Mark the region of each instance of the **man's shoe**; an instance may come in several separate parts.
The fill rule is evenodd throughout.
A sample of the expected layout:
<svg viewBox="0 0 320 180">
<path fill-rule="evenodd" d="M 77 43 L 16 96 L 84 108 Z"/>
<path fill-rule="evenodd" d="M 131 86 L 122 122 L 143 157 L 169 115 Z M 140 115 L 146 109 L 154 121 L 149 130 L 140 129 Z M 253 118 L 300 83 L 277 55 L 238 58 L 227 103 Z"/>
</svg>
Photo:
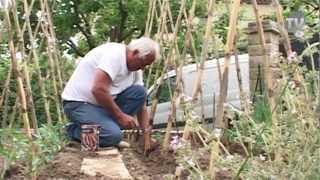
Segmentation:
<svg viewBox="0 0 320 180">
<path fill-rule="evenodd" d="M 119 144 L 118 144 L 115 146 L 122 149 L 123 148 L 130 148 L 131 145 L 127 142 L 125 141 L 120 141 Z"/>
</svg>

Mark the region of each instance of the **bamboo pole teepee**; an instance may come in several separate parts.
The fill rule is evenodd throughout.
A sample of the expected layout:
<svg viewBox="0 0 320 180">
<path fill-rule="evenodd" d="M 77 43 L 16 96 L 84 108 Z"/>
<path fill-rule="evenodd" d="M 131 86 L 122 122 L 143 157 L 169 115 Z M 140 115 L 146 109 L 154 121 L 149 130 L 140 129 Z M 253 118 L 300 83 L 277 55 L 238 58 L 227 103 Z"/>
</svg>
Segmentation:
<svg viewBox="0 0 320 180">
<path fill-rule="evenodd" d="M 19 50 L 20 51 L 23 62 L 22 65 L 23 76 L 25 81 L 24 81 L 26 85 L 26 95 L 27 97 L 29 110 L 31 111 L 31 116 L 32 128 L 36 130 L 34 131 L 37 132 L 38 126 L 38 121 L 37 119 L 35 107 L 33 99 L 31 84 L 30 74 L 25 55 L 26 54 L 24 46 L 25 44 L 19 20 L 18 15 L 17 7 L 15 1 L 12 1 L 12 6 L 15 25 L 16 28 L 15 29 L 17 33 L 18 40 L 18 44 Z"/>
<path fill-rule="evenodd" d="M 16 49 L 14 45 L 13 38 L 13 31 L 10 19 L 10 15 L 8 9 L 5 8 L 4 12 L 5 16 L 5 21 L 7 30 L 8 38 L 8 42 L 10 53 L 12 68 L 13 72 L 15 73 L 17 84 L 17 93 L 19 97 L 20 103 L 20 111 L 22 116 L 24 127 L 25 130 L 28 137 L 31 138 L 31 134 L 30 127 L 29 119 L 27 111 L 27 107 L 25 91 L 23 85 L 23 80 L 20 73 L 16 56 Z"/>
<path fill-rule="evenodd" d="M 35 43 L 34 45 L 35 40 L 31 26 L 30 21 L 30 14 L 26 14 L 25 20 L 29 37 L 30 41 L 33 60 L 35 67 L 37 73 L 39 86 L 40 88 L 40 92 L 43 100 L 45 113 L 48 124 L 52 124 L 52 120 L 51 118 L 49 105 L 47 93 L 42 75 L 40 68 L 39 61 L 39 56 L 36 50 Z M 26 12 L 30 12 L 29 10 L 29 6 L 27 0 L 25 0 L 23 1 L 24 5 L 24 11 Z"/>
</svg>

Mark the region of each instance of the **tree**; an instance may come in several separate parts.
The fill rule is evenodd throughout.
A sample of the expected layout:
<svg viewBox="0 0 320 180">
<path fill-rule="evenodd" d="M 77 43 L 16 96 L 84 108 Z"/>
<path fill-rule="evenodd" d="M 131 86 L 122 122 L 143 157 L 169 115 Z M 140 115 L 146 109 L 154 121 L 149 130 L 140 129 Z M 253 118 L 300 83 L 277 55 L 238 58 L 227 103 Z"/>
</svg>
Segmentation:
<svg viewBox="0 0 320 180">
<path fill-rule="evenodd" d="M 126 1 L 120 0 L 94 0 L 90 1 L 78 0 L 61 0 L 54 4 L 53 17 L 56 28 L 57 36 L 60 42 L 67 45 L 66 49 L 70 49 L 69 53 L 78 55 L 79 56 L 83 56 L 87 51 L 108 40 L 118 42 L 127 41 L 134 36 L 141 36 L 144 34 L 145 24 L 148 8 L 148 0 L 130 0 Z"/>
</svg>

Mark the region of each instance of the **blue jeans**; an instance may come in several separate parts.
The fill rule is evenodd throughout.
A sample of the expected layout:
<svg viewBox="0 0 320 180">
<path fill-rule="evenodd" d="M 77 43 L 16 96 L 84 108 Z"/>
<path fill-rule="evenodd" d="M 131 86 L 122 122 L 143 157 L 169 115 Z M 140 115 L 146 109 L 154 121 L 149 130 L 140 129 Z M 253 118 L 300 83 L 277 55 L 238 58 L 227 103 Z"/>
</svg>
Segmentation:
<svg viewBox="0 0 320 180">
<path fill-rule="evenodd" d="M 66 115 L 70 122 L 66 129 L 68 137 L 73 140 L 80 141 L 81 133 L 81 124 L 97 124 L 101 126 L 99 139 L 100 141 L 100 146 L 104 147 L 109 146 L 113 146 L 119 143 L 122 138 L 122 134 L 121 127 L 117 120 L 113 118 L 109 112 L 103 108 L 103 107 L 85 102 L 73 101 L 68 101 L 64 103 L 63 109 Z M 139 85 L 133 85 L 128 88 L 119 94 L 115 100 L 116 103 L 123 112 L 132 116 L 136 114 L 140 111 L 146 99 L 146 92 L 144 87 Z"/>
</svg>

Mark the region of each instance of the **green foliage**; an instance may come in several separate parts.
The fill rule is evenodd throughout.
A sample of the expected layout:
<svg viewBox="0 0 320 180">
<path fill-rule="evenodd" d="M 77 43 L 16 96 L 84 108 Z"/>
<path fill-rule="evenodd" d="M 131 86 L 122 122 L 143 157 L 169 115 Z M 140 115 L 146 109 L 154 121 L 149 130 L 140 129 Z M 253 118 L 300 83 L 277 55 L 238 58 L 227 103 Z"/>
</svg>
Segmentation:
<svg viewBox="0 0 320 180">
<path fill-rule="evenodd" d="M 66 142 L 64 136 L 62 132 L 63 126 L 62 124 L 58 124 L 55 126 L 42 126 L 39 130 L 38 134 L 35 135 L 33 141 L 26 137 L 25 133 L 21 132 L 20 130 L 14 129 L 0 129 L 0 156 L 4 157 L 6 166 L 0 174 L 0 178 L 3 178 L 6 170 L 13 166 L 17 163 L 22 163 L 27 166 L 25 174 L 35 171 L 43 165 L 52 159 L 56 152 L 58 152 L 65 143 Z"/>
<path fill-rule="evenodd" d="M 315 25 L 318 23 L 319 25 L 319 17 L 320 13 L 319 10 L 320 4 L 319 0 L 307 0 L 309 1 L 301 0 L 282 0 L 281 3 L 285 8 L 284 13 L 286 16 L 290 14 L 293 11 L 299 11 L 303 12 L 304 16 L 306 20 L 306 24 L 309 25 Z"/>
<path fill-rule="evenodd" d="M 53 159 L 54 155 L 59 151 L 66 142 L 65 135 L 64 137 L 63 130 L 63 124 L 56 124 L 58 125 L 54 126 L 43 125 L 43 127 L 39 128 L 39 133 L 35 136 L 36 140 L 33 142 L 37 148 L 39 154 L 36 155 L 32 160 L 32 171 L 34 171 L 38 169 L 42 165 L 48 162 Z"/>
<path fill-rule="evenodd" d="M 257 123 L 263 123 L 263 122 L 270 126 L 272 123 L 271 121 L 272 117 L 272 113 L 269 105 L 267 100 L 265 96 L 261 96 L 260 98 L 259 96 L 254 104 L 253 120 Z"/>
<path fill-rule="evenodd" d="M 77 50 L 83 54 L 98 45 L 108 40 L 121 42 L 122 41 L 128 41 L 133 37 L 140 36 L 144 33 L 145 25 L 145 20 L 147 16 L 148 6 L 148 1 L 144 0 L 143 1 L 139 0 L 120 1 L 116 0 L 95 0 L 91 1 L 75 0 L 59 0 L 53 14 L 54 23 L 56 26 L 57 37 L 61 43 L 66 43 L 69 45 L 68 49 L 70 54 L 75 54 Z M 70 46 L 72 36 L 76 38 L 78 42 L 73 42 L 75 47 Z"/>
</svg>

